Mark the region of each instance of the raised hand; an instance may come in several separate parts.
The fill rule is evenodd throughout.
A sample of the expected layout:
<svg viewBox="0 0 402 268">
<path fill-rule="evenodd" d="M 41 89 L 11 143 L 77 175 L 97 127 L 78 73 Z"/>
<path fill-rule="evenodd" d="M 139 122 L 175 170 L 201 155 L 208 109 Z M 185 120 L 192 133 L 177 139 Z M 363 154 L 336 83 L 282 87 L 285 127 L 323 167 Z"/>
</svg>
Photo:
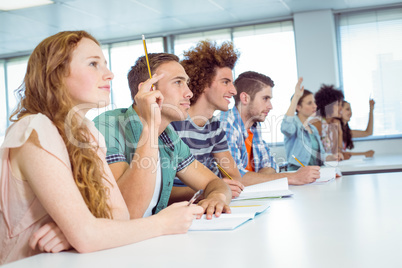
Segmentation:
<svg viewBox="0 0 402 268">
<path fill-rule="evenodd" d="M 295 92 L 293 96 L 292 97 L 291 103 L 286 113 L 287 116 L 294 116 L 294 115 L 296 111 L 298 101 L 299 101 L 303 94 L 304 90 L 304 86 L 301 85 L 303 81 L 303 79 L 304 78 L 300 77 L 295 87 Z"/>
<path fill-rule="evenodd" d="M 303 94 L 304 90 L 304 86 L 301 85 L 303 81 L 303 77 L 300 77 L 298 80 L 298 81 L 295 87 L 295 92 L 293 98 L 297 98 L 297 100 L 300 99 Z"/>
<path fill-rule="evenodd" d="M 370 111 L 373 111 L 375 103 L 374 99 L 370 99 L 369 101 Z"/>
<path fill-rule="evenodd" d="M 161 79 L 163 78 L 164 74 L 158 75 L 155 74 L 152 78 L 144 82 L 139 85 L 139 90 L 135 97 L 135 104 L 140 118 L 142 123 L 150 126 L 159 127 L 161 120 L 161 108 L 163 101 L 163 96 L 161 92 L 153 89 L 153 85 Z"/>
</svg>

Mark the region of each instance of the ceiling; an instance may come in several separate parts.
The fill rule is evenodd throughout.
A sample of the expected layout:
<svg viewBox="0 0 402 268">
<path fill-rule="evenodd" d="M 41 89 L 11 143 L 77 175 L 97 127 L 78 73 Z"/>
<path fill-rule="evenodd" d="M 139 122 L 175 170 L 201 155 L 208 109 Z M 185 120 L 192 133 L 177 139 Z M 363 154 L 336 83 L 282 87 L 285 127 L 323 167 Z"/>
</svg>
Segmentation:
<svg viewBox="0 0 402 268">
<path fill-rule="evenodd" d="M 55 4 L 10 11 L 0 11 L 0 58 L 4 58 L 27 54 L 44 38 L 63 30 L 87 30 L 99 40 L 104 41 L 138 39 L 143 34 L 148 37 L 166 35 L 179 32 L 194 31 L 221 27 L 229 25 L 238 25 L 285 17 L 289 17 L 294 13 L 326 9 L 339 10 L 369 8 L 375 8 L 379 6 L 398 4 L 402 1 L 392 0 L 112 0 L 54 0 Z"/>
</svg>

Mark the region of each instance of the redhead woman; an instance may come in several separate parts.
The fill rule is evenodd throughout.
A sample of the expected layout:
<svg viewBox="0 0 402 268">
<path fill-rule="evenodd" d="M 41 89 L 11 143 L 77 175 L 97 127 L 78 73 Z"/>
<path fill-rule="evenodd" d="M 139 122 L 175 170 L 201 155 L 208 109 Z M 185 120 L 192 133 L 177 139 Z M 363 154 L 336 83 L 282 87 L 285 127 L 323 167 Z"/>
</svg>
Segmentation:
<svg viewBox="0 0 402 268">
<path fill-rule="evenodd" d="M 187 202 L 177 203 L 148 218 L 130 220 L 129 212 L 105 159 L 105 146 L 103 138 L 85 115 L 89 109 L 109 105 L 110 83 L 114 75 L 107 67 L 107 63 L 97 40 L 84 31 L 59 32 L 43 40 L 35 49 L 29 59 L 24 82 L 19 91 L 21 98 L 18 107 L 10 119 L 14 122 L 9 128 L 0 150 L 1 163 L 0 168 L 0 242 L 1 246 L 0 265 L 36 254 L 42 251 L 57 252 L 71 247 L 80 252 L 90 252 L 124 245 L 166 234 L 183 233 L 187 231 L 195 215 L 203 213 L 203 209 L 198 206 L 187 206 Z M 150 87 L 155 81 L 151 79 L 143 84 Z"/>
</svg>

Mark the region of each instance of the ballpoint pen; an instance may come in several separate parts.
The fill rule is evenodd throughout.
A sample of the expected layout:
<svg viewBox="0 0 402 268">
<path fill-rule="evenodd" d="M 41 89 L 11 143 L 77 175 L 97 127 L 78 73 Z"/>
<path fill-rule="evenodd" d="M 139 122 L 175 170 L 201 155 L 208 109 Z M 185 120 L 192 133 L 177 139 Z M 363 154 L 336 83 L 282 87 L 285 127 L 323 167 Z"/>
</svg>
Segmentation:
<svg viewBox="0 0 402 268">
<path fill-rule="evenodd" d="M 194 203 L 197 199 L 199 197 L 203 194 L 203 190 L 198 190 L 200 191 L 197 191 L 189 201 L 188 206 L 189 206 Z"/>
</svg>

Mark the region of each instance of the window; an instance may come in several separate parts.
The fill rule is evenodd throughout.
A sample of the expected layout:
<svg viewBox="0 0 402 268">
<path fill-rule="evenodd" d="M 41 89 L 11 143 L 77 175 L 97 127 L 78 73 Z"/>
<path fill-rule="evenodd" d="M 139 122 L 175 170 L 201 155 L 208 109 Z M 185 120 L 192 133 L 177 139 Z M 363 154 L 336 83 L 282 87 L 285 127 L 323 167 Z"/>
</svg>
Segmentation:
<svg viewBox="0 0 402 268">
<path fill-rule="evenodd" d="M 234 79 L 241 73 L 247 71 L 255 71 L 267 75 L 276 83 L 272 93 L 274 97 L 272 101 L 274 108 L 267 117 L 262 130 L 264 140 L 270 143 L 283 142 L 283 136 L 280 130 L 280 125 L 284 115 L 290 104 L 290 99 L 293 93 L 295 85 L 297 81 L 297 67 L 296 62 L 294 32 L 292 21 L 280 22 L 233 28 L 192 34 L 181 35 L 175 36 L 175 54 L 183 59 L 183 51 L 189 49 L 197 44 L 198 41 L 209 39 L 214 40 L 219 44 L 232 38 L 235 47 L 241 54 L 234 70 Z"/>
<path fill-rule="evenodd" d="M 256 71 L 270 76 L 275 81 L 273 104 L 274 108 L 270 113 L 264 125 L 263 136 L 266 141 L 272 143 L 284 141 L 280 129 L 281 121 L 290 103 L 290 97 L 292 96 L 297 79 L 297 74 L 293 26 L 292 21 L 279 22 L 242 27 L 228 28 L 217 30 L 177 35 L 173 36 L 174 44 L 174 53 L 182 59 L 184 51 L 196 45 L 199 41 L 208 39 L 213 40 L 220 44 L 225 41 L 232 40 L 236 48 L 240 51 L 241 55 L 234 71 L 234 79 L 239 74 L 245 71 Z M 91 119 L 108 109 L 125 108 L 131 105 L 132 101 L 127 79 L 127 74 L 130 68 L 140 56 L 144 56 L 143 40 L 131 41 L 102 45 L 103 52 L 114 75 L 112 83 L 111 105 L 105 108 L 91 110 L 86 116 Z M 14 92 L 21 84 L 26 71 L 27 57 L 5 61 L 0 68 L 0 90 L 1 112 L 5 115 L 8 106 L 9 115 L 17 103 Z M 148 53 L 164 52 L 163 37 L 159 38 L 151 38 L 146 40 Z M 0 122 L 0 138 L 7 125 L 7 119 L 4 115 Z M 4 77 L 4 66 L 6 69 L 7 77 Z"/>
<path fill-rule="evenodd" d="M 284 138 L 280 130 L 282 119 L 290 104 L 290 99 L 294 92 L 294 88 L 297 82 L 297 69 L 295 49 L 294 31 L 292 21 L 279 22 L 245 27 L 234 28 L 233 39 L 236 48 L 240 51 L 241 55 L 235 69 L 236 76 L 246 71 L 255 71 L 268 76 L 274 81 L 275 85 L 272 92 L 273 96 L 272 103 L 273 107 L 262 126 L 262 135 L 265 141 L 272 143 L 283 142 Z"/>
<path fill-rule="evenodd" d="M 0 119 L 0 145 L 3 141 L 6 129 L 10 123 L 8 119 L 9 117 L 15 109 L 18 102 L 19 101 L 15 93 L 22 83 L 25 75 L 28 57 L 24 57 L 6 61 L 0 61 L 0 113 L 2 116 Z"/>
<path fill-rule="evenodd" d="M 338 15 L 338 38 L 340 45 L 340 56 L 342 81 L 345 99 L 351 103 L 353 114 L 350 123 L 351 129 L 365 129 L 367 125 L 369 107 L 368 102 L 371 97 L 375 100 L 374 119 L 374 135 L 389 135 L 402 134 L 402 95 L 402 82 L 399 77 L 402 72 L 402 8 L 396 8 Z"/>
<path fill-rule="evenodd" d="M 6 62 L 7 73 L 7 77 L 6 82 L 7 80 L 8 107 L 9 111 L 8 112 L 9 116 L 16 108 L 16 106 L 19 101 L 16 94 L 16 90 L 20 87 L 23 82 L 27 67 L 28 57 L 23 57 L 25 58 L 20 58 L 16 59 Z"/>
<path fill-rule="evenodd" d="M 114 74 L 114 78 L 112 81 L 112 100 L 113 108 L 128 108 L 133 103 L 128 85 L 127 75 L 131 67 L 140 56 L 144 56 L 144 49 L 142 40 L 137 40 L 135 41 L 113 44 L 110 51 L 111 59 L 111 70 Z M 163 38 L 153 38 L 146 40 L 147 49 L 148 53 L 157 53 L 164 52 L 163 45 Z"/>
<path fill-rule="evenodd" d="M 5 86 L 4 67 L 4 61 L 0 61 L 0 114 L 4 116 L 0 116 L 0 144 L 2 143 L 6 128 L 7 128 L 7 112 L 6 93 Z"/>
</svg>

